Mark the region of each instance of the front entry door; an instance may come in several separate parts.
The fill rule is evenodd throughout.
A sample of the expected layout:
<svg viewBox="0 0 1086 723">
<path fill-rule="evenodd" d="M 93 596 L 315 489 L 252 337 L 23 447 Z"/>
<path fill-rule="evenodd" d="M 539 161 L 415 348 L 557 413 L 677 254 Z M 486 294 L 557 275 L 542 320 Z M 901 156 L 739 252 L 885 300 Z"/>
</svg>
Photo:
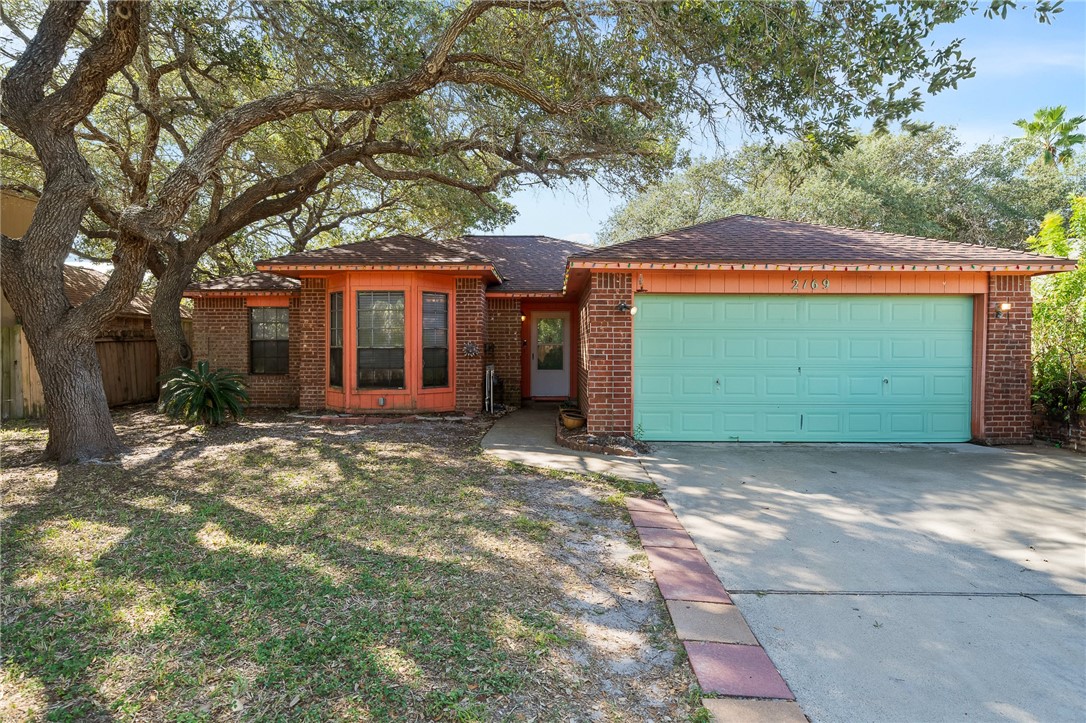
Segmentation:
<svg viewBox="0 0 1086 723">
<path fill-rule="evenodd" d="M 568 397 L 570 389 L 570 316 L 568 312 L 533 312 L 531 318 L 531 356 L 530 360 L 531 378 L 531 393 L 533 397 Z"/>
</svg>

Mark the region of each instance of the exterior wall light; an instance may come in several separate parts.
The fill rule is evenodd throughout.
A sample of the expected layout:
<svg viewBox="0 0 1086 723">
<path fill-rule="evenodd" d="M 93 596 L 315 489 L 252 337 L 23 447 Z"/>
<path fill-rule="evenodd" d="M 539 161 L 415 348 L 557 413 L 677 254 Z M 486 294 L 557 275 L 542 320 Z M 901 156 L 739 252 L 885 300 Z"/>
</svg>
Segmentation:
<svg viewBox="0 0 1086 723">
<path fill-rule="evenodd" d="M 525 322 L 527 318 L 525 314 L 521 314 L 520 316 L 520 320 L 521 322 Z"/>
<path fill-rule="evenodd" d="M 631 316 L 636 315 L 637 311 L 637 307 L 629 305 L 627 302 L 620 302 L 617 307 L 617 310 L 622 313 L 628 312 Z"/>
<path fill-rule="evenodd" d="M 1007 312 L 1011 310 L 1013 306 L 1010 302 L 1004 302 L 1000 304 L 995 313 L 995 318 L 1004 318 Z"/>
</svg>

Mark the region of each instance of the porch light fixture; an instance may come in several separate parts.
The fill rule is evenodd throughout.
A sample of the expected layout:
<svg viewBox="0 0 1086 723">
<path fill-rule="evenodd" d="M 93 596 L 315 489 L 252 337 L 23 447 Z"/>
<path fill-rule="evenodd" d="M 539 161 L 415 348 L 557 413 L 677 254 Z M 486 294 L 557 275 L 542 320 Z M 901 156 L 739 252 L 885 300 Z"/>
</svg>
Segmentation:
<svg viewBox="0 0 1086 723">
<path fill-rule="evenodd" d="M 620 302 L 617 307 L 617 310 L 622 313 L 628 312 L 631 316 L 636 315 L 637 311 L 637 306 L 632 306 L 625 302 Z"/>
<path fill-rule="evenodd" d="M 1012 309 L 1013 305 L 1009 302 L 1004 302 L 1000 304 L 995 313 L 995 318 L 1004 318 L 1005 314 Z"/>
<path fill-rule="evenodd" d="M 520 316 L 520 320 L 521 322 L 525 322 L 527 318 L 526 315 L 522 314 Z"/>
</svg>

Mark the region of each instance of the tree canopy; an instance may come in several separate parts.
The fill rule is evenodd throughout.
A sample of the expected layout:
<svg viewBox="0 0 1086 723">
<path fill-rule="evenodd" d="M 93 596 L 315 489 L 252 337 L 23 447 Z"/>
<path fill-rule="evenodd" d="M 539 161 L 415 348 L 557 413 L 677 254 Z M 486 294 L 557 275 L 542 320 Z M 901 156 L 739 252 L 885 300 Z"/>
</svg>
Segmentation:
<svg viewBox="0 0 1086 723">
<path fill-rule="evenodd" d="M 950 127 L 915 133 L 864 135 L 850 148 L 824 163 L 810 163 L 797 143 L 773 150 L 753 144 L 711 160 L 702 160 L 632 198 L 613 213 L 601 232 L 602 243 L 612 243 L 739 213 L 969 242 L 1023 248 L 1026 237 L 1037 230 L 1037 221 L 1052 209 L 1064 207 L 1069 193 L 1086 187 L 1086 164 L 1070 161 L 1062 174 L 1033 164 L 1035 152 L 1028 143 L 1009 140 L 966 149 Z"/>
</svg>

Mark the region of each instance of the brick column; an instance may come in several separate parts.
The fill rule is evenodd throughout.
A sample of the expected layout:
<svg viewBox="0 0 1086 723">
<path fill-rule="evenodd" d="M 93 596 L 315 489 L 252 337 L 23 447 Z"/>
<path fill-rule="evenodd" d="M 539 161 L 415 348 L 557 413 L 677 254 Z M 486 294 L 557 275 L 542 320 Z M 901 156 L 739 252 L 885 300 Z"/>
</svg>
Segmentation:
<svg viewBox="0 0 1086 723">
<path fill-rule="evenodd" d="M 487 349 L 486 362 L 495 364 L 497 373 L 504 383 L 505 403 L 519 405 L 521 398 L 521 364 L 522 352 L 521 329 L 521 303 L 519 299 L 498 298 L 487 300 Z"/>
<path fill-rule="evenodd" d="M 455 343 L 453 349 L 456 373 L 456 410 L 474 415 L 482 410 L 484 398 L 484 373 L 485 369 L 484 354 L 486 338 L 486 308 L 485 285 L 481 278 L 457 278 L 455 288 Z"/>
<path fill-rule="evenodd" d="M 1032 300 L 1029 276 L 990 274 L 989 279 L 989 293 L 985 319 L 987 326 L 983 434 L 983 441 L 993 444 L 1014 444 L 1031 442 L 1033 437 L 1031 414 L 1031 344 Z M 1011 303 L 1011 309 L 1002 312 L 1002 318 L 995 318 L 1002 303 Z"/>
<path fill-rule="evenodd" d="M 299 408 L 308 411 L 325 409 L 327 323 L 328 319 L 326 287 L 326 281 L 322 278 L 306 278 L 302 280 L 298 316 L 300 321 L 298 377 L 299 381 Z"/>
<path fill-rule="evenodd" d="M 588 418 L 588 432 L 594 434 L 633 434 L 632 392 L 633 378 L 633 316 L 628 312 L 620 312 L 617 307 L 622 301 L 633 306 L 633 290 L 632 273 L 592 273 L 588 290 L 582 301 L 582 344 L 585 351 L 581 357 L 587 361 L 584 382 L 584 398 L 579 401 Z"/>
</svg>

